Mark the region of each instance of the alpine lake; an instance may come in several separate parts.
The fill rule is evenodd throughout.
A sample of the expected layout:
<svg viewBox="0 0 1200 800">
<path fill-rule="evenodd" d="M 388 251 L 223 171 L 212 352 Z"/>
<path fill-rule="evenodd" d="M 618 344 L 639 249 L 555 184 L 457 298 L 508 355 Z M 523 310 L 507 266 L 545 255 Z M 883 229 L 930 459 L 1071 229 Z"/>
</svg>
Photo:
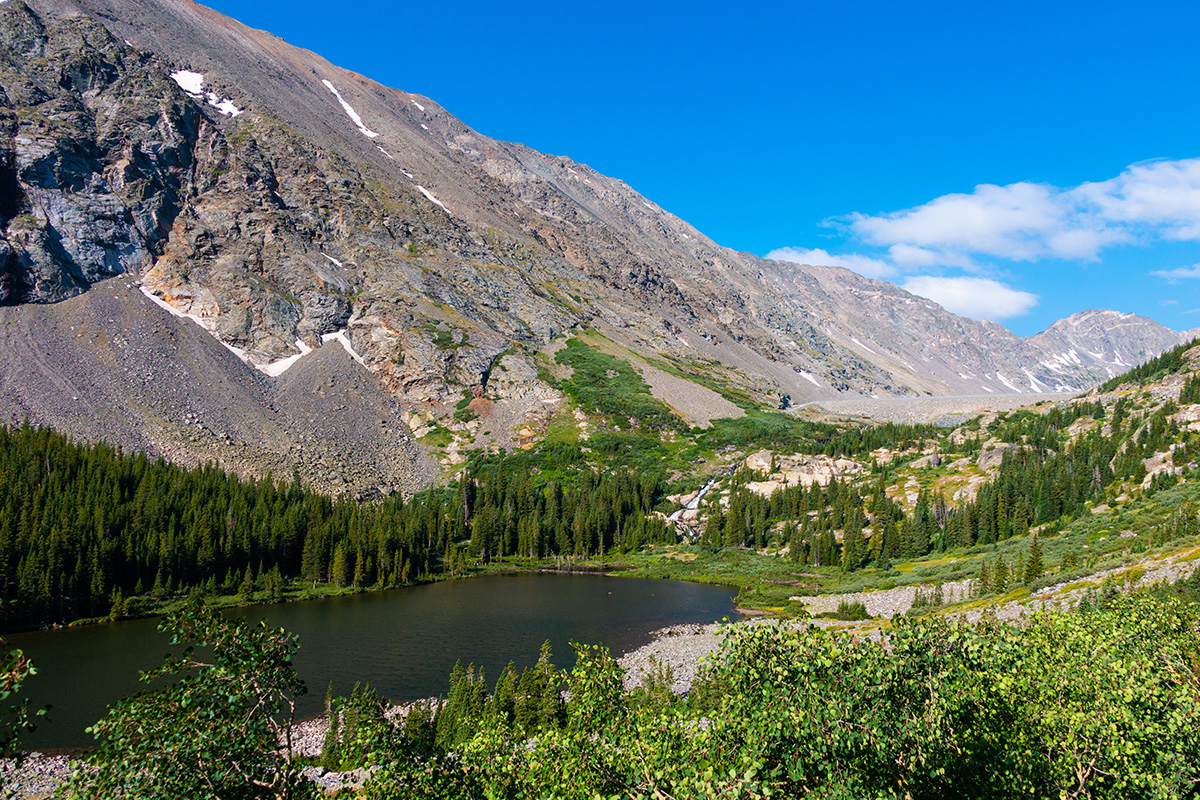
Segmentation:
<svg viewBox="0 0 1200 800">
<path fill-rule="evenodd" d="M 648 643 L 654 630 L 681 623 L 708 623 L 735 616 L 734 588 L 701 584 L 587 575 L 521 573 L 450 580 L 402 589 L 235 609 L 225 612 L 297 633 L 300 646 L 294 662 L 309 691 L 297 703 L 297 720 L 322 713 L 328 685 L 335 695 L 349 695 L 357 681 L 368 684 L 394 704 L 446 694 L 455 662 L 483 667 L 490 685 L 510 661 L 520 670 L 536 663 L 543 641 L 550 641 L 556 666 L 569 667 L 575 662 L 571 642 L 606 645 L 617 656 Z M 146 687 L 138 681 L 139 672 L 159 666 L 170 648 L 167 635 L 156 630 L 160 619 L 142 619 L 12 634 L 4 638 L 27 654 L 39 672 L 21 688 L 33 708 L 53 706 L 36 731 L 22 738 L 25 748 L 40 750 L 86 747 L 95 741 L 84 729 L 103 717 L 109 704 Z"/>
</svg>

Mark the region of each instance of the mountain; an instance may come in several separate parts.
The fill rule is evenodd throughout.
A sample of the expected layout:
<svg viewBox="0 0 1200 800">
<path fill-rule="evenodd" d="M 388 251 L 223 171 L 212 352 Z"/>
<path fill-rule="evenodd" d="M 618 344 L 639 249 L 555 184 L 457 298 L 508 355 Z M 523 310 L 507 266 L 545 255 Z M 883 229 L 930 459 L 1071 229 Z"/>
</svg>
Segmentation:
<svg viewBox="0 0 1200 800">
<path fill-rule="evenodd" d="M 246 446 L 259 419 L 273 420 L 279 467 L 344 462 L 329 472 L 345 479 L 350 459 L 335 446 L 344 426 L 320 444 L 302 429 L 324 411 L 296 400 L 292 373 L 304 367 L 317 387 L 332 364 L 370 377 L 370 414 L 343 400 L 349 418 L 375 419 L 354 432 L 373 454 L 390 450 L 387 417 L 416 432 L 431 430 L 457 404 L 479 395 L 499 408 L 493 439 L 552 406 L 556 392 L 537 377 L 564 332 L 590 327 L 646 374 L 670 365 L 673 380 L 652 381 L 667 402 L 700 421 L 710 400 L 712 377 L 776 406 L 838 396 L 1078 390 L 1110 375 L 1109 371 L 1178 343 L 1182 336 L 1147 319 L 1121 315 L 1117 331 L 1090 311 L 1026 340 L 993 323 L 967 320 L 891 285 L 835 268 L 774 262 L 724 248 L 622 183 L 571 160 L 482 136 L 427 97 L 388 88 L 187 0 L 12 0 L 0 6 L 0 298 L 5 326 L 29 332 L 22 345 L 4 356 L 2 418 L 49 423 L 90 436 L 116 431 L 124 445 L 242 465 L 231 454 L 192 448 L 193 420 Z M 187 385 L 188 408 L 156 396 L 131 404 L 112 375 L 125 358 L 152 384 L 177 379 Z M 164 341 L 196 342 L 197 330 L 225 347 L 203 352 L 241 388 L 232 392 L 206 381 L 210 364 L 174 359 Z M 428 478 L 430 465 L 413 468 L 377 460 L 351 484 L 403 486 Z M 111 292 L 85 338 L 68 336 L 73 313 L 95 314 L 85 299 L 98 285 Z M 418 452 L 405 430 L 397 431 L 408 453 Z M 330 346 L 340 359 L 319 357 Z M 236 425 L 221 415 L 235 408 Z"/>
</svg>

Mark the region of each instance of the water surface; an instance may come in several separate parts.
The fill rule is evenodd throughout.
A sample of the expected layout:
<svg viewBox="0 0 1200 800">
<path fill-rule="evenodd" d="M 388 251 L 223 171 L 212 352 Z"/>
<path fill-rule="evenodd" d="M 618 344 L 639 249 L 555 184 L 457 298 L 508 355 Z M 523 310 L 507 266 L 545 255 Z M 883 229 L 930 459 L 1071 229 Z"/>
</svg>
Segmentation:
<svg viewBox="0 0 1200 800">
<path fill-rule="evenodd" d="M 327 685 L 332 682 L 335 694 L 348 694 L 357 680 L 368 682 L 394 703 L 438 695 L 446 692 L 449 672 L 457 660 L 483 666 L 491 683 L 511 659 L 519 668 L 535 664 L 542 642 L 550 640 L 558 666 L 570 667 L 574 660 L 569 641 L 606 644 L 616 655 L 645 644 L 653 630 L 677 623 L 708 623 L 734 614 L 734 589 L 681 582 L 629 579 L 590 575 L 521 574 L 486 576 L 389 591 L 235 610 L 229 612 L 289 629 L 301 638 L 295 663 L 310 692 L 299 700 L 301 715 L 321 712 Z M 166 636 L 156 631 L 158 620 L 149 619 L 11 635 L 6 639 L 24 650 L 40 671 L 24 687 L 35 706 L 52 703 L 51 722 L 23 740 L 34 748 L 74 747 L 93 742 L 83 729 L 103 716 L 107 705 L 138 689 L 137 672 L 157 666 L 168 649 Z"/>
</svg>

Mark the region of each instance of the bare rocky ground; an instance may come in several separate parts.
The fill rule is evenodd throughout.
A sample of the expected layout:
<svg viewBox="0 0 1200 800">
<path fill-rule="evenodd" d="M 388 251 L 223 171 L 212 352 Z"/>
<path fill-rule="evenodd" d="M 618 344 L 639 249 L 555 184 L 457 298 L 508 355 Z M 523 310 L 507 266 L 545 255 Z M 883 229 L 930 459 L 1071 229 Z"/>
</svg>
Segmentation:
<svg viewBox="0 0 1200 800">
<path fill-rule="evenodd" d="M 999 411 L 1008 411 L 1042 402 L 1064 403 L 1074 396 L 1062 393 L 997 395 L 996 394 L 923 397 L 888 397 L 821 400 L 805 404 L 799 408 L 819 409 L 838 416 L 859 417 L 901 423 L 928 423 L 952 426 L 983 413 Z"/>
<path fill-rule="evenodd" d="M 714 391 L 691 381 L 679 378 L 644 362 L 636 361 L 632 362 L 649 387 L 653 396 L 664 402 L 678 413 L 690 427 L 709 428 L 713 419 L 721 418 L 736 418 L 745 416 L 745 411 L 724 398 Z"/>
<path fill-rule="evenodd" d="M 212 461 L 239 474 L 290 479 L 295 469 L 308 484 L 325 491 L 369 497 L 399 491 L 408 494 L 431 483 L 437 470 L 401 420 L 403 409 L 367 370 L 334 341 L 306 355 L 279 377 L 270 377 L 247 365 L 196 324 L 169 314 L 141 294 L 129 278 L 117 278 L 95 285 L 89 292 L 58 304 L 0 308 L 0 423 L 46 425 L 82 441 L 100 441 L 188 465 Z"/>
<path fill-rule="evenodd" d="M 51 796 L 56 789 L 69 776 L 74 759 L 64 755 L 48 755 L 36 752 L 29 755 L 18 769 L 13 759 L 0 759 L 0 787 L 11 792 L 14 798 L 43 798 Z"/>
</svg>

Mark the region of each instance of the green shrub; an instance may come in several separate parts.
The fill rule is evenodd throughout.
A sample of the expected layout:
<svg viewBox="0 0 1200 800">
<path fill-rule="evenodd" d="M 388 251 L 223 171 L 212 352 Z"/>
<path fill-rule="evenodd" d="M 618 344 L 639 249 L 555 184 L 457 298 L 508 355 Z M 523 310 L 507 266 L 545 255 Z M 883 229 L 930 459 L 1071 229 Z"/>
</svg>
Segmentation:
<svg viewBox="0 0 1200 800">
<path fill-rule="evenodd" d="M 840 620 L 857 621 L 869 619 L 870 617 L 865 606 L 862 602 L 854 601 L 841 601 L 835 614 L 835 617 Z"/>
<path fill-rule="evenodd" d="M 470 739 L 424 758 L 400 758 L 385 764 L 364 789 L 367 800 L 419 797 L 599 797 L 1012 798 L 1109 798 L 1194 796 L 1200 780 L 1200 688 L 1190 670 L 1198 656 L 1196 606 L 1183 601 L 1183 593 L 1110 597 L 1102 610 L 1081 613 L 1041 612 L 1021 627 L 898 618 L 884 641 L 772 624 L 732 627 L 697 679 L 691 697 L 676 700 L 659 690 L 652 697 L 624 690 L 621 671 L 606 650 L 579 646 L 575 669 L 559 674 L 569 694 L 561 721 L 532 736 L 504 722 L 476 726 Z"/>
<path fill-rule="evenodd" d="M 283 630 L 253 625 L 242 619 L 224 620 L 214 609 L 191 603 L 186 609 L 167 618 L 159 627 L 176 644 L 190 644 L 179 656 L 169 656 L 161 666 L 140 676 L 145 684 L 164 678 L 176 679 L 164 688 L 148 689 L 120 701 L 91 730 L 98 739 L 97 748 L 86 756 L 87 767 L 75 769 L 66 791 L 70 799 L 159 800 L 166 798 L 236 798 L 240 800 L 312 797 L 313 786 L 301 778 L 288 752 L 279 750 L 285 726 L 291 724 L 295 698 L 305 687 L 290 663 L 298 647 L 296 637 Z M 196 648 L 212 653 L 210 660 L 200 660 Z"/>
</svg>

